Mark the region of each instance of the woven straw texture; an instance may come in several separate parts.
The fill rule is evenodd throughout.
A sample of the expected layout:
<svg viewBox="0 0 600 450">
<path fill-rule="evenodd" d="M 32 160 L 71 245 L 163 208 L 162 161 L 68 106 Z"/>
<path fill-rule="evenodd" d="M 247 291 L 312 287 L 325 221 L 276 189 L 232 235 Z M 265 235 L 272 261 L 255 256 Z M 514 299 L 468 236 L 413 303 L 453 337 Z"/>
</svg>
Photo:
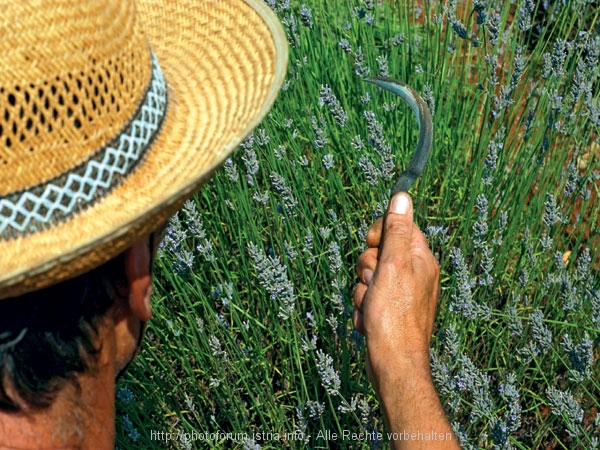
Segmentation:
<svg viewBox="0 0 600 450">
<path fill-rule="evenodd" d="M 46 2 L 50 8 L 32 1 L 6 3 L 0 24 L 9 31 L 0 33 L 0 125 L 0 196 L 27 188 L 60 174 L 84 160 L 121 130 L 133 113 L 146 89 L 151 72 L 149 45 L 156 56 L 168 86 L 168 111 L 160 133 L 142 164 L 119 186 L 70 220 L 41 231 L 0 242 L 0 298 L 6 298 L 44 287 L 80 274 L 112 258 L 165 221 L 189 198 L 259 122 L 271 107 L 284 78 L 287 59 L 286 38 L 276 18 L 262 0 L 233 1 L 217 0 L 161 0 L 136 2 L 135 8 L 125 0 L 89 2 L 76 1 Z"/>
</svg>

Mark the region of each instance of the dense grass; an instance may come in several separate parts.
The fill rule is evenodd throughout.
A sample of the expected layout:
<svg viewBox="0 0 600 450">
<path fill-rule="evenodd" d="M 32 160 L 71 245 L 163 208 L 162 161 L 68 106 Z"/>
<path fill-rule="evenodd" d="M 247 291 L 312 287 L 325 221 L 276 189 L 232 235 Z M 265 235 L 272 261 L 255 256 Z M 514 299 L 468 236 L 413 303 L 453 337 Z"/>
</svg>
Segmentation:
<svg viewBox="0 0 600 450">
<path fill-rule="evenodd" d="M 351 294 L 355 283 L 354 264 L 363 248 L 366 229 L 385 209 L 396 170 L 407 165 L 418 133 L 410 109 L 396 98 L 361 81 L 365 75 L 387 74 L 406 82 L 422 93 L 432 108 L 435 127 L 434 150 L 422 177 L 412 191 L 418 225 L 425 231 L 442 268 L 442 295 L 432 346 L 433 373 L 445 407 L 464 448 L 594 448 L 600 438 L 600 345 L 599 208 L 598 195 L 600 35 L 597 4 L 583 1 L 534 3 L 528 1 L 462 4 L 310 0 L 269 2 L 284 23 L 290 43 L 289 74 L 271 114 L 228 162 L 172 222 L 157 265 L 154 314 L 143 350 L 118 389 L 117 445 L 121 448 L 360 448 L 379 448 L 384 445 L 367 434 L 361 442 L 340 439 L 343 430 L 367 433 L 384 430 L 377 401 L 364 372 L 364 341 L 351 327 Z M 185 434 L 222 432 L 213 441 L 184 441 Z M 171 432 L 171 442 L 159 441 L 153 432 Z M 336 441 L 318 437 L 328 431 L 339 435 Z"/>
</svg>

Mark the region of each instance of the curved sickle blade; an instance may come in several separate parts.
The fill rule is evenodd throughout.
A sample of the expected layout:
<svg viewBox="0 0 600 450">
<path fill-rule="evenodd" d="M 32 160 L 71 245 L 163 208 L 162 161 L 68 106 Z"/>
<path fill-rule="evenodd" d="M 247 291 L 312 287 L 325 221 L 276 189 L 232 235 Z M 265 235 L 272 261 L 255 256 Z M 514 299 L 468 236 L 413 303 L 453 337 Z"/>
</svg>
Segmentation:
<svg viewBox="0 0 600 450">
<path fill-rule="evenodd" d="M 422 172 L 427 161 L 432 146 L 433 132 L 433 126 L 430 112 L 428 106 L 419 94 L 409 86 L 402 82 L 388 77 L 370 77 L 363 80 L 396 94 L 406 102 L 411 108 L 417 120 L 419 128 L 419 137 L 416 150 L 408 167 L 398 178 L 391 190 L 391 196 L 398 192 L 407 192 L 414 182 Z"/>
</svg>

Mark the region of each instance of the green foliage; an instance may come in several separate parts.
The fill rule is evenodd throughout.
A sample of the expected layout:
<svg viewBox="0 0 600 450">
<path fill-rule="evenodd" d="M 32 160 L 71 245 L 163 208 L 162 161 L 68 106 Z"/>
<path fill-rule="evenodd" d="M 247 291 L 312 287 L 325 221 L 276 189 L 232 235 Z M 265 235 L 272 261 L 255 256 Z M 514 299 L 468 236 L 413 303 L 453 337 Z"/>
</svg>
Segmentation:
<svg viewBox="0 0 600 450">
<path fill-rule="evenodd" d="M 432 374 L 463 448 L 594 448 L 600 437 L 600 391 L 598 354 L 600 313 L 598 168 L 600 113 L 600 28 L 596 4 L 584 1 L 539 3 L 474 1 L 472 5 L 402 2 L 403 1 L 267 1 L 284 22 L 291 48 L 287 80 L 274 108 L 259 128 L 171 222 L 157 266 L 152 318 L 143 350 L 118 389 L 117 445 L 121 448 L 256 448 L 381 448 L 384 443 L 371 439 L 384 429 L 378 404 L 364 371 L 364 341 L 352 328 L 352 290 L 356 282 L 353 266 L 364 247 L 366 230 L 385 210 L 393 179 L 409 161 L 418 135 L 410 109 L 391 95 L 361 81 L 367 74 L 397 77 L 421 92 L 432 108 L 435 132 L 432 156 L 413 192 L 417 224 L 424 230 L 442 268 L 442 294 L 432 346 Z M 343 430 L 363 434 L 364 441 L 341 440 Z M 184 442 L 185 433 L 194 440 L 212 433 L 212 440 Z M 339 435 L 336 441 L 318 438 L 328 431 Z"/>
</svg>

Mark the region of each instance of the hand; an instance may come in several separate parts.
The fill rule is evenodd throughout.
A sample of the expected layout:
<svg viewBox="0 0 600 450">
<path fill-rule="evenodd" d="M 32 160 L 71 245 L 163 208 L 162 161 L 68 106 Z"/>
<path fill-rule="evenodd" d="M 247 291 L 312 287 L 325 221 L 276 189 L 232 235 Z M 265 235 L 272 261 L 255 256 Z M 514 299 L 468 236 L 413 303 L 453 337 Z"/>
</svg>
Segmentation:
<svg viewBox="0 0 600 450">
<path fill-rule="evenodd" d="M 387 429 L 391 432 L 390 447 L 394 449 L 433 449 L 456 450 L 460 448 L 435 390 L 429 367 L 429 348 L 439 294 L 439 267 L 421 232 L 413 222 L 413 211 L 410 196 L 401 193 L 394 196 L 384 219 L 376 222 L 368 232 L 367 241 L 368 249 L 358 258 L 357 273 L 360 281 L 355 290 L 353 298 L 355 310 L 353 317 L 355 328 L 366 336 L 367 350 L 367 369 L 369 377 L 378 395 Z M 443 439 L 433 442 L 417 438 L 425 430 L 435 430 Z"/>
<path fill-rule="evenodd" d="M 422 233 L 414 223 L 412 203 L 408 195 L 400 193 L 393 197 L 384 220 L 380 219 L 372 226 L 367 235 L 367 248 L 358 259 L 357 270 L 359 281 L 353 296 L 354 310 L 353 319 L 355 328 L 366 337 L 368 357 L 367 366 L 371 380 L 377 389 L 381 377 L 407 369 L 414 373 L 415 366 L 429 373 L 429 347 L 439 295 L 439 265 L 430 250 Z"/>
</svg>

